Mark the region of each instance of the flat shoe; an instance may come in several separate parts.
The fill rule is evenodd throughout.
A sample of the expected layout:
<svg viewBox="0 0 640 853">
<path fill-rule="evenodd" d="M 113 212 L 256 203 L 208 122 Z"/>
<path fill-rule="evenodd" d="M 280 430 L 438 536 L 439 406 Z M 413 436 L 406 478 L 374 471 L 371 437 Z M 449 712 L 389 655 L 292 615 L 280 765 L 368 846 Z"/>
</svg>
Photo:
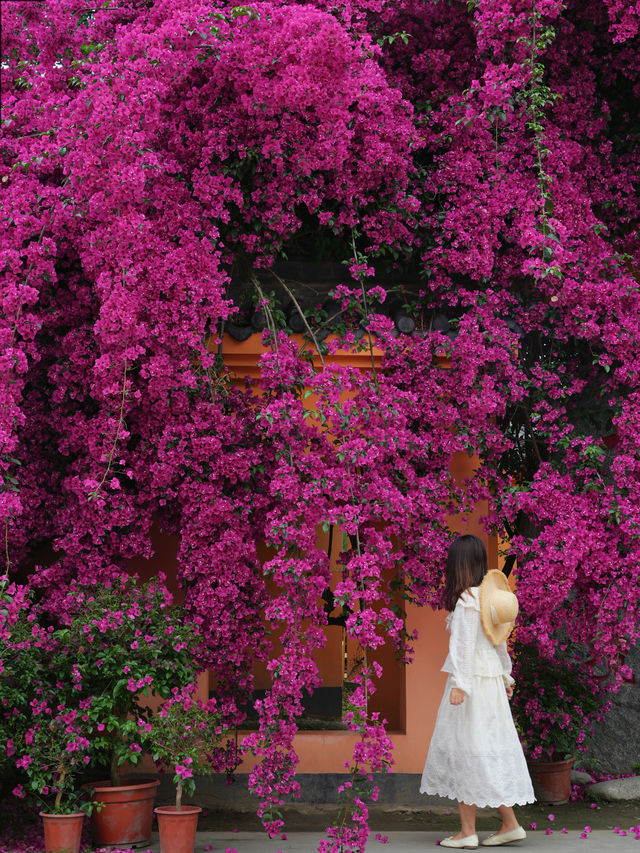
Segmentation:
<svg viewBox="0 0 640 853">
<path fill-rule="evenodd" d="M 477 849 L 479 841 L 477 834 L 475 834 L 459 839 L 455 839 L 451 837 L 446 838 L 441 841 L 439 846 L 449 848 L 454 848 Z"/>
<path fill-rule="evenodd" d="M 481 842 L 481 846 L 499 846 L 523 840 L 526 838 L 526 832 L 520 825 L 518 828 L 501 834 L 497 833 L 492 834 Z"/>
</svg>

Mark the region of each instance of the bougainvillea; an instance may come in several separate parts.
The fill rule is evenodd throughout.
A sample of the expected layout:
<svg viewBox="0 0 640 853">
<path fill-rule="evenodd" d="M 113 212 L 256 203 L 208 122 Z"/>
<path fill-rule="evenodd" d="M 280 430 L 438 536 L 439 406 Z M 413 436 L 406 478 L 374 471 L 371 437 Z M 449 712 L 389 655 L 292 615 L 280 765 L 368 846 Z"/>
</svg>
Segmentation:
<svg viewBox="0 0 640 853">
<path fill-rule="evenodd" d="M 345 821 L 330 829 L 324 849 L 362 850 L 368 833 L 364 792 L 376 796 L 368 777 L 392 761 L 383 721 L 369 716 L 368 699 L 380 675 L 372 653 L 388 640 L 409 660 L 411 649 L 398 600 L 437 605 L 448 518 L 484 502 L 486 529 L 509 540 L 508 566 L 517 560 L 523 643 L 616 685 L 628 675 L 623 659 L 640 626 L 640 490 L 638 222 L 640 75 L 637 4 L 631 0 L 475 0 L 471 3 L 401 0 L 229 3 L 123 0 L 88 6 L 78 0 L 5 3 L 2 32 L 0 404 L 0 514 L 6 582 L 27 578 L 55 620 L 71 584 L 116 580 L 135 558 L 152 557 L 151 525 L 180 537 L 177 568 L 189 617 L 200 635 L 199 665 L 213 671 L 225 726 L 243 722 L 254 660 L 267 660 L 273 686 L 259 705 L 259 726 L 241 746 L 260 757 L 250 780 L 268 830 L 279 831 L 278 804 L 296 788 L 293 739 L 305 692 L 319 684 L 312 651 L 323 643 L 331 565 L 316 533 L 332 526 L 342 531 L 341 578 L 329 593 L 366 656 L 348 724 L 362 735 L 352 762 Z M 308 312 L 309 345 L 295 348 L 263 286 L 275 264 L 290 252 L 344 263 L 344 278 L 334 293 L 344 334 L 314 358 L 313 310 Z M 259 383 L 231 384 L 219 355 L 222 328 L 237 313 L 232 282 L 250 283 L 268 324 Z M 330 357 L 333 345 L 372 346 L 384 352 L 376 369 L 337 367 Z M 417 332 L 397 338 L 387 307 L 399 298 L 415 313 Z M 466 484 L 452 479 L 448 463 L 458 452 L 478 453 L 478 465 Z M 20 603 L 12 592 L 3 608 L 0 632 L 7 636 Z M 278 632 L 280 650 L 272 652 L 270 630 Z"/>
</svg>

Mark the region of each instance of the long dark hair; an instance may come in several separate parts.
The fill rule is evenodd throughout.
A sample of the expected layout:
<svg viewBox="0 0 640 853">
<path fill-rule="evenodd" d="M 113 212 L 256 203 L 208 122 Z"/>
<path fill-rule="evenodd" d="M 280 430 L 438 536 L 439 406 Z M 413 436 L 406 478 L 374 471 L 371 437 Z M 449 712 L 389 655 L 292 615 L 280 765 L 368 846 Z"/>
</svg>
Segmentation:
<svg viewBox="0 0 640 853">
<path fill-rule="evenodd" d="M 477 536 L 467 534 L 459 537 L 449 547 L 447 556 L 445 586 L 443 594 L 443 605 L 449 611 L 453 611 L 460 596 L 467 588 L 474 586 L 479 586 L 487 570 L 487 554 L 484 544 Z"/>
</svg>

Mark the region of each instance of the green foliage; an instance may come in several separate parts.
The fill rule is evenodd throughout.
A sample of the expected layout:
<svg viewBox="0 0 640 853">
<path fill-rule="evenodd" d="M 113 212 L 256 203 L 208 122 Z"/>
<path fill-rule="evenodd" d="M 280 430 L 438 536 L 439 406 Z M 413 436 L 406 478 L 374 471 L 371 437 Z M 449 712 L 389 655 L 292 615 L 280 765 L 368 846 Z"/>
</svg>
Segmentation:
<svg viewBox="0 0 640 853">
<path fill-rule="evenodd" d="M 553 660 L 541 658 L 537 647 L 523 644 L 517 646 L 514 671 L 516 682 L 512 705 L 515 722 L 525 750 L 530 757 L 555 760 L 569 758 L 585 748 L 594 722 L 602 717 L 609 704 L 609 695 L 604 686 L 588 670 L 577 649 L 565 650 L 564 655 Z"/>
<path fill-rule="evenodd" d="M 195 674 L 196 634 L 191 624 L 185 622 L 182 608 L 169 605 L 166 591 L 159 582 L 151 582 L 139 586 L 134 579 L 126 579 L 112 586 L 83 588 L 77 586 L 71 593 L 79 603 L 70 625 L 61 633 L 69 654 L 73 655 L 82 694 L 92 698 L 89 716 L 92 752 L 96 759 L 110 762 L 112 784 L 119 784 L 119 766 L 126 761 L 134 765 L 139 764 L 146 747 L 137 719 L 148 720 L 151 713 L 142 698 L 152 695 L 168 698 L 174 688 L 181 688 L 192 680 Z"/>
<path fill-rule="evenodd" d="M 82 809 L 90 813 L 92 804 L 83 802 L 78 789 L 78 778 L 90 761 L 87 710 L 91 699 L 82 700 L 72 677 L 72 660 L 66 653 L 60 631 L 42 626 L 32 593 L 13 584 L 0 590 L 0 766 L 4 779 L 19 781 L 14 790 L 15 796 L 34 798 L 48 813 L 67 814 Z"/>
<path fill-rule="evenodd" d="M 175 689 L 172 696 L 153 717 L 149 724 L 139 719 L 138 724 L 143 730 L 155 761 L 166 766 L 172 767 L 174 771 L 173 781 L 176 786 L 176 807 L 181 808 L 183 794 L 193 796 L 196 782 L 195 775 L 206 775 L 213 772 L 211 758 L 214 751 L 229 734 L 229 730 L 222 726 L 222 715 L 214 698 L 204 702 L 196 698 L 197 688 L 194 683 L 179 691 Z"/>
<path fill-rule="evenodd" d="M 5 629 L 0 636 L 1 642 L 0 653 L 0 772 L 4 775 L 15 768 L 15 757 L 9 744 L 22 742 L 30 721 L 30 702 L 36 689 L 43 686 L 51 670 L 47 655 L 34 640 L 34 626 L 31 620 L 32 607 L 30 597 L 19 603 L 13 588 L 0 592 L 0 627 Z"/>
</svg>

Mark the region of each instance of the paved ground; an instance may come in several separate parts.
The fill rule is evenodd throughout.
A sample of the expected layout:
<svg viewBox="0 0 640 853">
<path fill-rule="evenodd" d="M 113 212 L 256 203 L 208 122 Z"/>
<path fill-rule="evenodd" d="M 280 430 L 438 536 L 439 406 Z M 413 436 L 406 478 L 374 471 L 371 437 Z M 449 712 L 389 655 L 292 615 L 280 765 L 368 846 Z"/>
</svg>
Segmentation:
<svg viewBox="0 0 640 853">
<path fill-rule="evenodd" d="M 612 831 L 616 826 L 624 828 L 640 825 L 640 801 L 593 803 L 587 800 L 552 806 L 537 803 L 516 808 L 516 814 L 522 826 L 528 830 L 531 823 L 535 823 L 538 831 L 548 829 L 559 831 L 563 828 L 580 833 L 587 825 L 596 830 Z M 445 805 L 426 804 L 420 807 L 376 804 L 371 805 L 369 811 L 369 824 L 374 834 L 379 831 L 386 835 L 392 832 L 436 833 L 444 837 L 457 831 L 458 821 L 456 803 Z M 323 804 L 297 803 L 295 807 L 283 808 L 286 833 L 305 832 L 323 832 L 325 828 L 339 821 L 339 807 Z M 204 808 L 198 823 L 199 831 L 230 832 L 237 829 L 247 832 L 261 832 L 262 828 L 253 804 L 251 811 L 241 812 L 214 808 L 203 803 Z M 477 825 L 479 834 L 489 834 L 497 828 L 497 812 L 493 809 L 477 809 Z"/>
<path fill-rule="evenodd" d="M 523 843 L 508 845 L 506 849 L 526 851 L 544 850 L 548 853 L 587 853 L 640 851 L 640 841 L 629 828 L 640 826 L 640 801 L 595 804 L 588 801 L 553 806 L 535 805 L 517 808 L 518 818 L 529 834 Z M 324 836 L 324 827 L 337 822 L 337 806 L 298 804 L 296 808 L 284 810 L 287 838 L 271 840 L 266 837 L 255 814 L 205 808 L 200 816 L 196 853 L 316 853 L 320 841 Z M 366 853 L 420 853 L 436 849 L 439 840 L 458 831 L 458 821 L 454 803 L 451 807 L 438 805 L 423 808 L 373 805 L 370 812 L 371 834 Z M 0 800 L 0 853 L 41 849 L 42 829 L 39 818 L 31 816 L 27 826 L 24 815 L 15 811 L 20 802 L 11 798 L 11 809 L 3 810 Z M 480 809 L 477 816 L 478 833 L 481 839 L 497 829 L 498 819 L 494 809 Z M 154 853 L 161 853 L 156 832 L 149 849 Z M 388 836 L 388 843 L 382 845 L 375 835 Z M 11 839 L 11 829 L 17 830 L 19 843 Z M 585 839 L 581 837 L 586 827 L 592 828 Z M 147 853 L 146 845 L 135 853 Z M 628 834 L 621 837 L 619 827 Z M 536 830 L 529 829 L 533 822 Z"/>
<path fill-rule="evenodd" d="M 290 832 L 285 839 L 270 840 L 263 833 L 240 831 L 224 831 L 220 832 L 198 832 L 195 853 L 229 853 L 233 851 L 240 853 L 315 853 L 323 833 Z M 548 853 L 572 853 L 576 851 L 583 853 L 600 853 L 634 851 L 640 853 L 640 840 L 635 840 L 633 835 L 624 837 L 610 830 L 593 830 L 585 840 L 578 831 L 568 831 L 566 835 L 555 829 L 552 835 L 545 835 L 544 830 L 529 831 L 526 841 L 504 846 L 504 850 L 544 850 Z M 438 842 L 443 836 L 442 832 L 391 831 L 387 834 L 388 843 L 382 844 L 372 835 L 367 846 L 367 853 L 419 853 L 436 848 Z M 156 836 L 150 850 L 154 853 L 159 853 L 160 849 Z M 479 833 L 480 840 L 489 833 Z"/>
<path fill-rule="evenodd" d="M 564 853 L 600 853 L 634 851 L 640 853 L 640 839 L 636 840 L 632 827 L 640 826 L 640 801 L 592 804 L 589 800 L 553 806 L 535 804 L 517 809 L 518 818 L 528 833 L 526 841 L 504 846 L 506 850 L 541 851 Z M 300 804 L 285 812 L 286 839 L 269 840 L 262 831 L 255 812 L 242 814 L 206 808 L 200 816 L 196 853 L 316 853 L 319 842 L 324 836 L 323 828 L 335 822 L 337 815 L 336 806 Z M 457 810 L 452 802 L 451 807 L 439 805 L 419 808 L 373 805 L 370 811 L 371 833 L 366 853 L 423 853 L 428 850 L 436 850 L 439 840 L 458 831 Z M 499 819 L 494 809 L 479 809 L 477 815 L 478 834 L 481 840 L 499 827 Z M 154 835 L 153 853 L 160 853 L 159 843 Z M 384 844 L 375 839 L 377 835 L 388 838 L 388 843 Z M 616 828 L 628 833 L 623 837 Z M 588 828 L 586 839 L 580 836 Z"/>
</svg>

